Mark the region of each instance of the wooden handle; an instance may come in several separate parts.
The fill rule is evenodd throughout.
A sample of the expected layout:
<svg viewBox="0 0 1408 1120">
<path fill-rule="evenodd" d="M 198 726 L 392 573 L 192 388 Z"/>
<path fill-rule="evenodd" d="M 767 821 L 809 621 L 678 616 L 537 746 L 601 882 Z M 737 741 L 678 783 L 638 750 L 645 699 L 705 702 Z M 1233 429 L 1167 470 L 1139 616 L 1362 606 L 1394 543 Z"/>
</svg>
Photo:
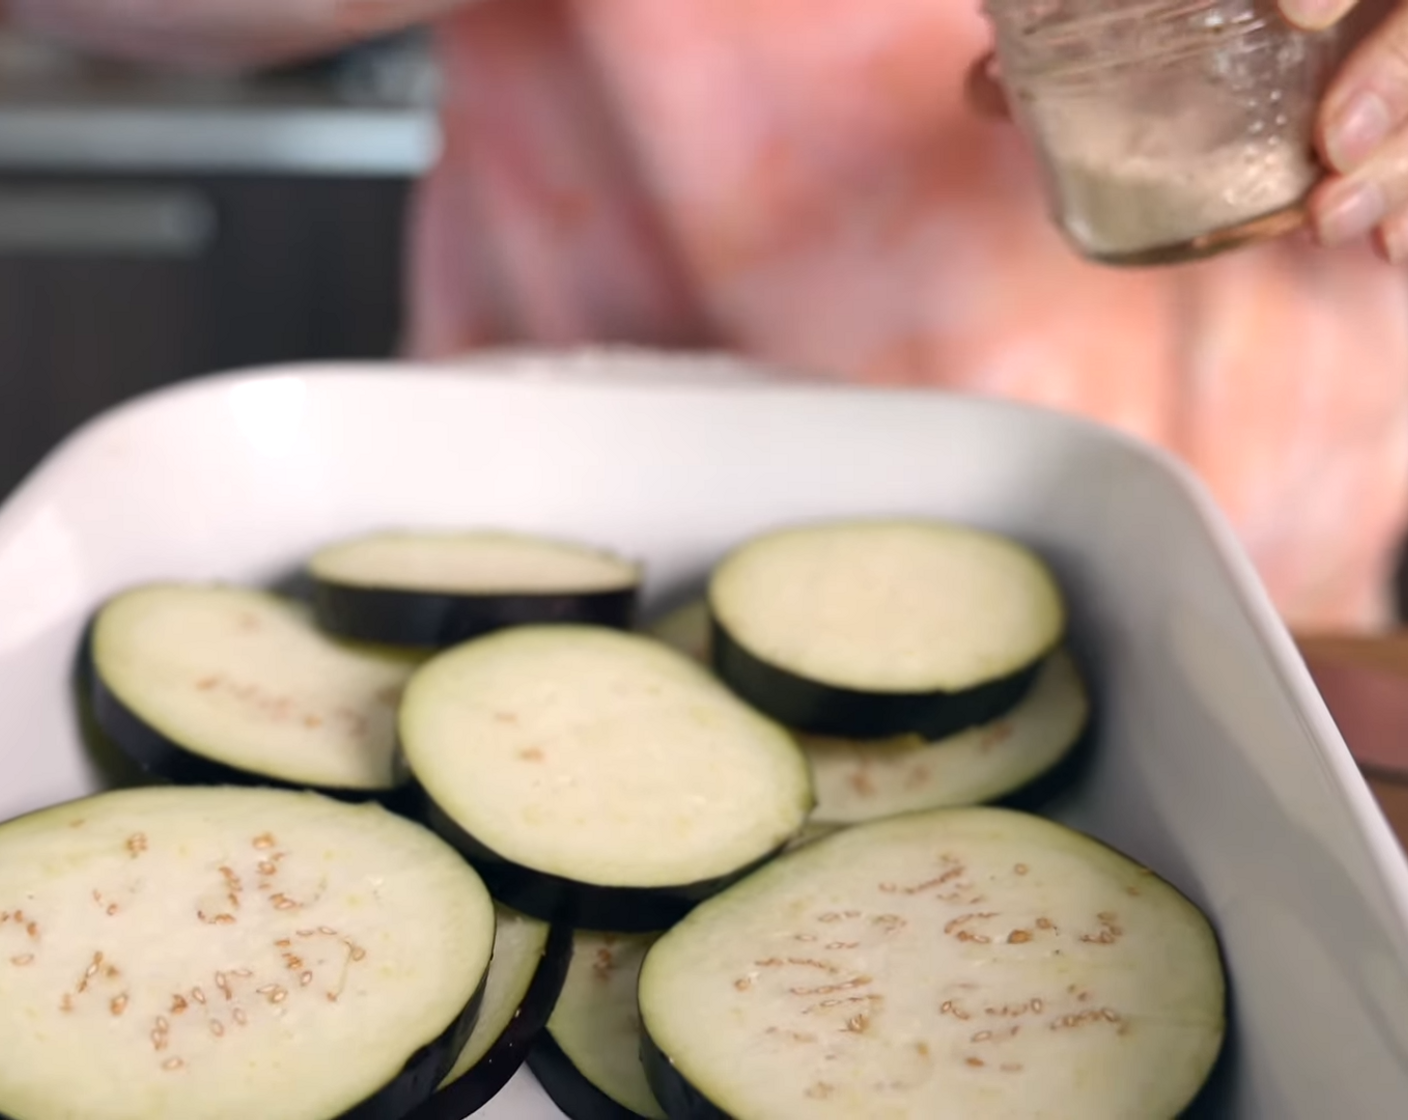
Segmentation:
<svg viewBox="0 0 1408 1120">
<path fill-rule="evenodd" d="M 1331 713 L 1400 840 L 1408 841 L 1408 633 L 1373 638 L 1303 637 L 1298 644 Z"/>
</svg>

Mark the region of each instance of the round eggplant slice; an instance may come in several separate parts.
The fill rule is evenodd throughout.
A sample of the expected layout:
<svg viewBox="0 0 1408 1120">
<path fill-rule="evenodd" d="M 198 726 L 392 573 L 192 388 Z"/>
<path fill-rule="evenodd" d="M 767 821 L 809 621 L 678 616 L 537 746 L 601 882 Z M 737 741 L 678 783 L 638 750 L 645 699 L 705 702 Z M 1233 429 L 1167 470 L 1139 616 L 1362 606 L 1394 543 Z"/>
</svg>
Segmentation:
<svg viewBox="0 0 1408 1120">
<path fill-rule="evenodd" d="M 86 1120 L 181 1120 L 237 1116 L 274 1120 L 396 1120 L 432 1093 L 473 1027 L 492 950 L 495 910 L 483 883 L 455 852 L 427 829 L 373 804 L 352 805 L 315 794 L 269 789 L 167 786 L 96 795 L 0 824 L 0 1001 L 11 1013 L 0 1017 L 0 1113 L 12 1120 L 82 1117 Z"/>
<path fill-rule="evenodd" d="M 485 637 L 434 657 L 409 682 L 400 715 L 401 737 L 409 763 L 427 796 L 429 820 L 477 866 L 498 900 L 546 921 L 633 933 L 666 928 L 696 904 L 776 854 L 801 830 L 813 801 L 806 760 L 791 735 L 738 700 L 704 669 L 651 638 L 599 628 L 556 625 L 520 628 Z"/>
<path fill-rule="evenodd" d="M 348 798 L 386 797 L 407 783 L 396 740 L 396 713 L 403 687 L 419 662 L 406 654 L 341 644 L 318 631 L 303 606 L 260 591 L 225 586 L 172 584 L 140 587 L 114 596 L 97 611 L 84 645 L 82 675 L 89 690 L 94 721 L 107 738 L 145 770 L 180 784 L 256 784 L 309 788 Z"/>
<path fill-rule="evenodd" d="M 552 926 L 498 905 L 493 957 L 478 1018 L 471 1036 L 433 1097 L 408 1115 L 405 1120 L 463 1120 L 489 1103 L 517 1073 L 546 1025 L 562 987 L 572 955 L 572 933 L 566 926 Z"/>
<path fill-rule="evenodd" d="M 590 624 L 625 629 L 632 625 L 642 576 L 641 566 L 612 554 L 573 543 L 513 533 L 481 531 L 457 533 L 379 533 L 335 544 L 316 553 L 308 564 L 318 622 L 329 632 L 353 640 L 400 646 L 444 648 L 496 630 L 521 625 L 556 623 Z"/>
<path fill-rule="evenodd" d="M 1040 662 L 1058 646 L 1064 634 L 1065 610 L 1061 592 L 1046 565 L 1031 550 L 1001 536 L 943 522 L 864 521 L 790 528 L 754 539 L 732 552 L 714 569 L 708 589 L 713 663 L 721 678 L 744 699 L 785 725 L 812 734 L 869 740 L 913 733 L 933 740 L 994 720 L 1018 704 L 1032 683 Z"/>
<path fill-rule="evenodd" d="M 847 825 L 924 809 L 996 802 L 1025 805 L 1028 796 L 1042 797 L 1062 788 L 1071 775 L 1091 720 L 1090 697 L 1070 652 L 1060 648 L 1043 662 L 1031 690 L 1008 714 L 982 727 L 970 728 L 937 742 L 913 735 L 884 740 L 852 740 L 797 734 L 811 766 L 817 801 L 804 839 Z M 646 627 L 646 633 L 705 664 L 710 659 L 708 604 L 695 599 Z"/>
<path fill-rule="evenodd" d="M 1062 649 L 1044 661 L 1032 690 L 1010 713 L 994 722 L 933 743 L 913 735 L 886 741 L 849 741 L 802 735 L 800 739 L 811 767 L 818 800 L 811 819 L 816 823 L 853 824 L 925 809 L 978 804 L 1005 799 L 1054 771 L 1077 747 L 1089 723 L 1090 703 L 1081 677 L 1069 653 Z"/>
<path fill-rule="evenodd" d="M 701 906 L 655 943 L 642 966 L 639 984 L 647 1074 L 654 1093 L 671 1116 L 841 1118 L 877 1116 L 919 1120 L 988 1116 L 1073 1118 L 1174 1117 L 1193 1099 L 1215 1064 L 1225 1033 L 1225 981 L 1215 935 L 1205 917 L 1169 884 L 1110 848 L 1049 820 L 1009 810 L 984 807 L 928 811 L 849 828 L 791 853 Z"/>
<path fill-rule="evenodd" d="M 545 1034 L 529 1059 L 529 1067 L 549 1097 L 570 1120 L 665 1120 L 665 1114 L 651 1093 L 641 1061 L 641 1030 L 637 999 L 637 981 L 641 963 L 658 934 L 632 935 L 579 931 L 574 936 L 574 952 L 568 976 Z"/>
</svg>

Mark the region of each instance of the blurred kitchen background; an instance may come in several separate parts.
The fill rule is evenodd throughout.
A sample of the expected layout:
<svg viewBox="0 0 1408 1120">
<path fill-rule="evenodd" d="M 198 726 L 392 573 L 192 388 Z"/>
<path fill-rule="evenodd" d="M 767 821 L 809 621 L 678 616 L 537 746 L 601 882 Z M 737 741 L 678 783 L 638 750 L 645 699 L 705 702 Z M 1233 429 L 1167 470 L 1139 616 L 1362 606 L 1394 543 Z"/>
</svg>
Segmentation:
<svg viewBox="0 0 1408 1120">
<path fill-rule="evenodd" d="M 0 499 L 54 443 L 81 422 L 132 394 L 198 374 L 263 362 L 390 356 L 398 346 L 403 222 L 411 186 L 438 154 L 434 68 L 423 36 L 408 33 L 309 64 L 242 78 L 190 77 L 87 57 L 0 31 Z"/>
</svg>

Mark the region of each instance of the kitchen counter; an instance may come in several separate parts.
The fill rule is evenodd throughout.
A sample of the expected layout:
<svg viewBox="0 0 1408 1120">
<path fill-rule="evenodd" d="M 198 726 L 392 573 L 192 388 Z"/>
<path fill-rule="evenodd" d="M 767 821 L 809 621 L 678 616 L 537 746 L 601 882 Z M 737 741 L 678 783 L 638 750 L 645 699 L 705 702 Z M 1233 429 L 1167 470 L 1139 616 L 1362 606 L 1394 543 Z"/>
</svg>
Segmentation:
<svg viewBox="0 0 1408 1120">
<path fill-rule="evenodd" d="M 0 172 L 124 174 L 230 174 L 416 178 L 438 157 L 439 133 L 434 110 L 434 76 L 423 38 L 413 34 L 351 51 L 319 64 L 248 77 L 226 78 L 177 74 L 83 58 L 46 46 L 0 34 Z"/>
</svg>

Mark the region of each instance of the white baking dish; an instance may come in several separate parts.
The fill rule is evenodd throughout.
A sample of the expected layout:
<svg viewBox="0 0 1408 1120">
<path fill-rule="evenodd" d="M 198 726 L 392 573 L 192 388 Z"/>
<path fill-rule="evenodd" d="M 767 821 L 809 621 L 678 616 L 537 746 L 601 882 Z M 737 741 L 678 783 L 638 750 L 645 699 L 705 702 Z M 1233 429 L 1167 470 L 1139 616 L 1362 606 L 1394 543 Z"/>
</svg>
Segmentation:
<svg viewBox="0 0 1408 1120">
<path fill-rule="evenodd" d="M 1169 460 L 1095 427 L 1025 408 L 948 395 L 749 383 L 752 370 L 720 361 L 609 352 L 560 360 L 490 356 L 464 368 L 304 367 L 209 379 L 138 400 L 91 424 L 57 450 L 0 512 L 0 816 L 87 792 L 101 780 L 81 748 L 67 677 L 83 619 L 101 597 L 133 581 L 156 578 L 275 580 L 328 537 L 392 522 L 429 526 L 481 521 L 592 538 L 647 558 L 654 605 L 680 594 L 731 541 L 782 521 L 822 515 L 920 513 L 952 516 L 1017 534 L 1053 560 L 1073 599 L 1077 635 L 1099 679 L 1101 736 L 1095 768 L 1061 815 L 1160 870 L 1211 914 L 1227 949 L 1235 1027 L 1210 1114 L 1234 1118 L 1379 1120 L 1408 1114 L 1408 867 L 1250 567 L 1201 489 Z M 486 1120 L 549 1120 L 559 1116 L 524 1072 L 484 1113 Z"/>
</svg>

